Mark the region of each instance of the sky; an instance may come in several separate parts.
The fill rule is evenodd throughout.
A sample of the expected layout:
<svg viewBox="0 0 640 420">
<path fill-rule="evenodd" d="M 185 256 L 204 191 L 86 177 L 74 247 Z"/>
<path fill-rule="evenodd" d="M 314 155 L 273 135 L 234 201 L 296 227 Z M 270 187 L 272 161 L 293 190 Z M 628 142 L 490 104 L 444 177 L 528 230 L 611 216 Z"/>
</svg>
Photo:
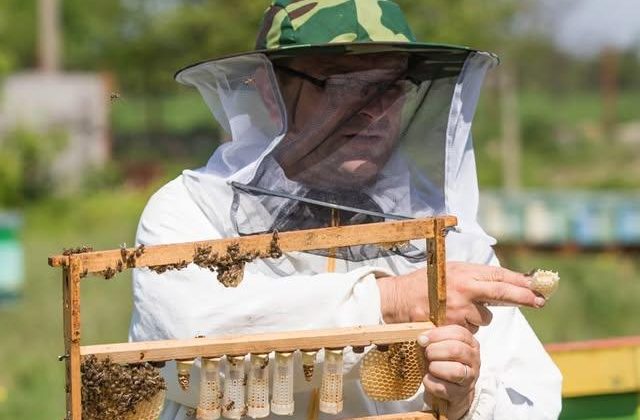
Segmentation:
<svg viewBox="0 0 640 420">
<path fill-rule="evenodd" d="M 554 39 L 559 46 L 578 55 L 587 56 L 595 54 L 603 47 L 611 46 L 623 49 L 634 48 L 640 52 L 640 0 L 540 0 L 543 4 L 545 9 L 546 21 L 550 26 Z"/>
</svg>

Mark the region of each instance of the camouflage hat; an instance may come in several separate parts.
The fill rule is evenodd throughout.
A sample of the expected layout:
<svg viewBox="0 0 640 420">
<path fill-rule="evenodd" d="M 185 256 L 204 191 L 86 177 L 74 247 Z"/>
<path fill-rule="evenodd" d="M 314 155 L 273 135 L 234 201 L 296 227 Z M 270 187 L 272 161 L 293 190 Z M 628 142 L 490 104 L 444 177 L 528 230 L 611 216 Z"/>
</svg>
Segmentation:
<svg viewBox="0 0 640 420">
<path fill-rule="evenodd" d="M 387 0 L 275 0 L 265 12 L 256 43 L 256 49 L 273 49 L 291 46 L 339 43 L 380 42 L 416 42 L 415 37 L 408 25 L 402 12 L 395 2 Z"/>
<path fill-rule="evenodd" d="M 272 60 L 282 58 L 313 54 L 353 54 L 387 52 L 397 51 L 401 52 L 435 54 L 439 57 L 452 53 L 456 60 L 474 50 L 464 46 L 417 42 L 400 7 L 392 0 L 272 0 L 271 4 L 265 11 L 256 41 L 256 50 L 217 58 L 193 64 L 178 71 L 176 76 L 185 70 L 202 63 L 252 53 L 264 53 Z"/>
<path fill-rule="evenodd" d="M 393 0 L 274 0 L 265 12 L 256 41 L 256 49 L 273 57 L 297 55 L 304 53 L 347 53 L 397 51 L 412 51 L 438 48 L 470 50 L 465 47 L 437 44 L 418 43 L 400 7 Z"/>
</svg>

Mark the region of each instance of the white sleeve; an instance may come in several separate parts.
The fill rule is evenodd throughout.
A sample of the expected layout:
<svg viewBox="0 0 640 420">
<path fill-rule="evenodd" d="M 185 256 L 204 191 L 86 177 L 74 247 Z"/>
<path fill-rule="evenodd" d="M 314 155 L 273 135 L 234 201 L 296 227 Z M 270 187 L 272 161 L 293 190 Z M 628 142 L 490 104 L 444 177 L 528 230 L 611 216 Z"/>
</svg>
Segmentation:
<svg viewBox="0 0 640 420">
<path fill-rule="evenodd" d="M 191 338 L 199 334 L 211 335 L 241 333 L 246 334 L 271 331 L 381 324 L 380 298 L 375 276 L 382 271 L 373 267 L 363 267 L 347 273 L 328 273 L 313 275 L 296 275 L 280 277 L 265 269 L 263 264 L 256 262 L 246 265 L 243 279 L 238 287 L 224 287 L 216 278 L 216 274 L 192 264 L 183 270 L 166 272 L 160 275 L 147 269 L 135 269 L 133 275 L 134 311 L 130 333 L 132 340 L 179 338 Z M 221 238 L 220 232 L 191 200 L 178 179 L 168 184 L 152 197 L 143 213 L 137 235 L 137 243 L 148 245 L 185 242 Z"/>
<path fill-rule="evenodd" d="M 134 308 L 130 331 L 130 340 L 134 341 L 176 338 L 183 339 L 199 335 L 248 334 L 261 332 L 326 328 L 381 324 L 380 297 L 375 278 L 379 270 L 367 266 L 347 273 L 331 273 L 282 277 L 270 276 L 260 272 L 258 264 L 247 265 L 243 280 L 237 288 L 227 288 L 217 281 L 216 274 L 191 264 L 184 270 L 166 272 L 160 275 L 147 269 L 134 269 L 133 278 Z M 220 233 L 191 201 L 185 191 L 174 181 L 161 190 L 150 201 L 142 216 L 136 242 L 148 245 L 163 243 L 195 241 L 220 237 Z M 168 398 L 187 404 L 189 396 L 179 392 L 174 396 L 169 388 Z M 351 354 L 345 357 L 345 370 L 349 370 L 359 359 Z"/>
<path fill-rule="evenodd" d="M 562 376 L 518 308 L 510 307 L 489 307 L 494 315 L 491 326 L 481 328 L 476 337 L 480 343 L 481 351 L 481 368 L 480 375 L 476 388 L 476 395 L 471 408 L 463 420 L 548 420 L 557 419 L 561 409 L 561 390 Z M 494 256 L 490 262 L 497 266 L 497 260 Z"/>
</svg>

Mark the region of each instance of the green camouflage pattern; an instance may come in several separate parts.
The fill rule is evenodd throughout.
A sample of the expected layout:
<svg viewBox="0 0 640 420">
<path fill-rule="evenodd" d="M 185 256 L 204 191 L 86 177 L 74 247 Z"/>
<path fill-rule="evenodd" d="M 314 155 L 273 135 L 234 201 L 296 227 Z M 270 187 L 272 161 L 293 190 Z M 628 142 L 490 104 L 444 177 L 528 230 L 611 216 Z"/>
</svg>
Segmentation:
<svg viewBox="0 0 640 420">
<path fill-rule="evenodd" d="M 415 38 L 399 6 L 391 0 L 274 0 L 264 15 L 256 43 L 256 50 L 270 50 L 295 46 L 346 43 L 388 42 L 415 43 Z"/>
<path fill-rule="evenodd" d="M 400 7 L 393 0 L 273 0 L 264 15 L 254 51 L 242 52 L 195 63 L 176 72 L 175 78 L 183 71 L 203 63 L 256 53 L 264 54 L 273 60 L 309 55 L 343 55 L 390 52 L 405 52 L 411 54 L 419 54 L 425 58 L 453 63 L 464 62 L 469 53 L 476 50 L 469 47 L 435 43 L 417 43 Z"/>
</svg>

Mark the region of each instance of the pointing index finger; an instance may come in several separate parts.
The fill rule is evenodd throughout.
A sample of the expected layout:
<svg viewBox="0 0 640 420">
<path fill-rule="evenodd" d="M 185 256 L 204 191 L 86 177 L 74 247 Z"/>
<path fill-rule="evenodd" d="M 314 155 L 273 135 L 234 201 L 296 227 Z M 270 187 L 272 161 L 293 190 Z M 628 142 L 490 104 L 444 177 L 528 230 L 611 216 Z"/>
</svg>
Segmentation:
<svg viewBox="0 0 640 420">
<path fill-rule="evenodd" d="M 499 266 L 477 265 L 474 275 L 474 280 L 509 283 L 510 284 L 521 287 L 530 288 L 530 282 L 526 275 Z"/>
<path fill-rule="evenodd" d="M 504 282 L 489 282 L 477 281 L 470 285 L 469 288 L 474 297 L 473 300 L 476 302 L 482 302 L 497 305 L 503 305 L 526 306 L 537 308 L 543 307 L 546 302 L 544 298 L 537 296 L 535 292 L 528 287 L 520 287 L 510 283 Z"/>
</svg>

